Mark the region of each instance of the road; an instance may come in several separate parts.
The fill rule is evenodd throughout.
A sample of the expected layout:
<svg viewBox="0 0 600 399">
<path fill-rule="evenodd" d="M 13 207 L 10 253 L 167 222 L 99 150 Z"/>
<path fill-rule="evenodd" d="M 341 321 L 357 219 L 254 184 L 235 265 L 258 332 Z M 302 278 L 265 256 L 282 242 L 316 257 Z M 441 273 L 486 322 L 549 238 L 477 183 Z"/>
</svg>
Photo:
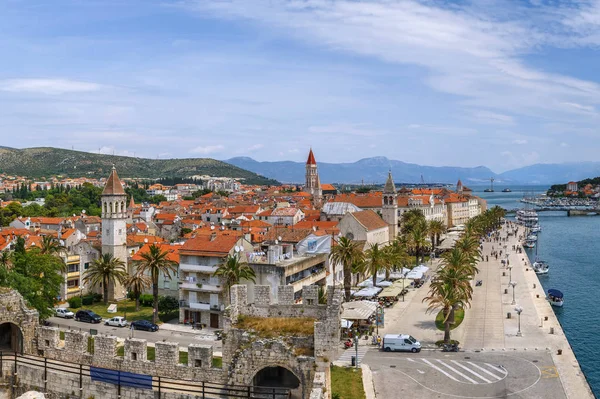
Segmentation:
<svg viewBox="0 0 600 399">
<path fill-rule="evenodd" d="M 527 398 L 566 399 L 564 391 L 550 353 L 546 351 L 514 352 L 509 353 L 471 352 L 446 353 L 439 351 L 423 351 L 419 353 L 385 353 L 372 348 L 366 353 L 363 362 L 369 365 L 372 370 L 376 396 L 382 398 L 411 397 L 427 399 L 440 398 Z"/>
<path fill-rule="evenodd" d="M 94 328 L 98 333 L 112 335 L 123 339 L 131 337 L 132 332 L 134 337 L 137 338 L 145 339 L 150 343 L 161 341 L 176 342 L 182 347 L 186 347 L 190 344 L 201 344 L 212 345 L 214 351 L 221 351 L 222 345 L 222 341 L 216 341 L 215 336 L 211 333 L 199 331 L 195 332 L 189 332 L 173 331 L 162 329 L 156 332 L 138 331 L 132 331 L 127 328 L 122 328 L 106 326 L 102 323 L 98 324 L 93 324 L 55 317 L 52 317 L 48 319 L 52 326 L 58 327 L 62 330 L 72 329 L 71 330 L 89 331 Z"/>
</svg>

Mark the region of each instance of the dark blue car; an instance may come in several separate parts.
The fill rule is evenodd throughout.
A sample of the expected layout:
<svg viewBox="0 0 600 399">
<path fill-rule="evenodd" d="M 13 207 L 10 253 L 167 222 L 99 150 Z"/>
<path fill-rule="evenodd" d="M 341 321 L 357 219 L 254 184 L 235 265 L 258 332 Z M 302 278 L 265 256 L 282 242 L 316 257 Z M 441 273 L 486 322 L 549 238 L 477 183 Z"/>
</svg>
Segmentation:
<svg viewBox="0 0 600 399">
<path fill-rule="evenodd" d="M 158 331 L 159 328 L 158 325 L 152 323 L 146 320 L 139 320 L 131 322 L 131 328 L 135 330 L 141 330 L 153 332 Z"/>
</svg>

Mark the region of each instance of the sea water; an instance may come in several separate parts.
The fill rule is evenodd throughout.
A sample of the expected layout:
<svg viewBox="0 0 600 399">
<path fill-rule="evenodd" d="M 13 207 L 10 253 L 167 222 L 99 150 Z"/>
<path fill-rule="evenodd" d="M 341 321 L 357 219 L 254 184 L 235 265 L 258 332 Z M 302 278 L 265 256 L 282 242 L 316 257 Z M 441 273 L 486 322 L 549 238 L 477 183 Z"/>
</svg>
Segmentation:
<svg viewBox="0 0 600 399">
<path fill-rule="evenodd" d="M 546 275 L 540 275 L 539 279 L 546 292 L 550 288 L 558 289 L 564 293 L 565 301 L 563 308 L 553 308 L 569 341 L 594 394 L 600 398 L 600 310 L 596 307 L 600 305 L 600 216 L 580 216 L 568 217 L 566 212 L 539 212 L 539 220 L 542 230 L 538 238 L 537 250 L 539 259 L 544 260 L 550 265 L 550 272 Z M 508 186 L 514 191 L 510 193 L 495 192 L 490 194 L 482 191 L 487 187 L 471 187 L 474 194 L 487 200 L 489 207 L 497 205 L 510 209 L 526 206 L 518 201 L 526 194 L 544 192 L 549 187 L 537 186 Z M 532 262 L 536 258 L 535 249 L 528 249 L 527 253 Z"/>
</svg>

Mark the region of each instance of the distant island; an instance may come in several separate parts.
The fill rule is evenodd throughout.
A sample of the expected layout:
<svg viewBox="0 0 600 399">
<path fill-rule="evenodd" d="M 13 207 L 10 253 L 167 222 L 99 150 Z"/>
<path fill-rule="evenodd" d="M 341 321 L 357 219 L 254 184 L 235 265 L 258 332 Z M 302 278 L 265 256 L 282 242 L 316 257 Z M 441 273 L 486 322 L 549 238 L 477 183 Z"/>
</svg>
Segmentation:
<svg viewBox="0 0 600 399">
<path fill-rule="evenodd" d="M 149 179 L 206 175 L 216 177 L 227 177 L 239 179 L 245 184 L 268 185 L 279 185 L 277 181 L 229 164 L 225 162 L 207 158 L 161 159 L 154 159 L 98 154 L 86 152 L 47 147 L 19 149 L 0 147 L 0 172 L 12 175 L 19 175 L 37 178 L 55 176 L 82 177 L 99 178 L 108 176 L 113 165 L 119 170 L 120 176 L 127 178 L 145 178 Z"/>
</svg>

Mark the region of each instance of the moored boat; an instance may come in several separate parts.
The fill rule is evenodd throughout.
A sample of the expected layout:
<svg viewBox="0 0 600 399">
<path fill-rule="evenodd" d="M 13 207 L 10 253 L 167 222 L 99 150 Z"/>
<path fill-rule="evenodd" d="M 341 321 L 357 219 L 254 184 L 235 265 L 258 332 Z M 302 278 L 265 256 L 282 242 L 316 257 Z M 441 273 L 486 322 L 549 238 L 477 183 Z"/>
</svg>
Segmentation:
<svg viewBox="0 0 600 399">
<path fill-rule="evenodd" d="M 537 261 L 533 263 L 532 267 L 535 273 L 539 275 L 543 274 L 547 274 L 549 271 L 549 266 L 545 261 L 541 260 L 535 260 Z"/>
<path fill-rule="evenodd" d="M 527 239 L 523 245 L 523 247 L 530 248 L 534 248 L 536 246 L 536 242 L 534 241 L 528 240 Z"/>
<path fill-rule="evenodd" d="M 501 191 L 503 192 L 511 192 L 513 191 L 509 188 L 506 188 Z"/>
<path fill-rule="evenodd" d="M 562 292 L 556 289 L 549 289 L 548 292 L 548 296 L 547 298 L 551 305 L 553 306 L 562 307 L 564 303 L 564 296 Z"/>
</svg>

